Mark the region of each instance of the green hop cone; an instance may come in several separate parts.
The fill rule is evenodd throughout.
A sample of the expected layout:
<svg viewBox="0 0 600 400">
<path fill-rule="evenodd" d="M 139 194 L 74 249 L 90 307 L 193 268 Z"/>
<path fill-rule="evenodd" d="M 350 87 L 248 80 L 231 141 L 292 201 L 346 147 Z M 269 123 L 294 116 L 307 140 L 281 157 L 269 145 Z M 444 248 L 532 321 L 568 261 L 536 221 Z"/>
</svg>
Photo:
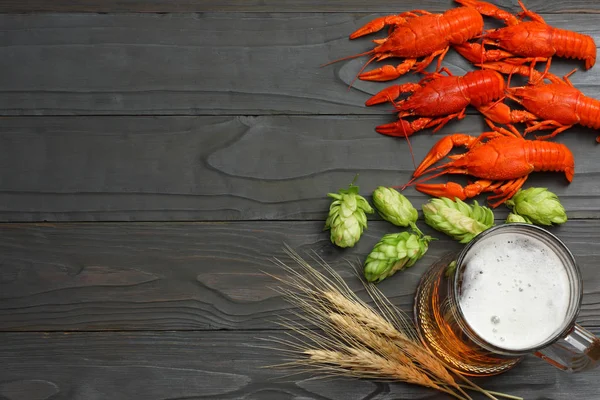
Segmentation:
<svg viewBox="0 0 600 400">
<path fill-rule="evenodd" d="M 534 187 L 524 190 L 520 190 L 510 199 L 504 203 L 515 213 L 529 219 L 532 223 L 544 225 L 561 224 L 567 222 L 567 216 L 564 208 L 556 195 L 545 188 Z"/>
<path fill-rule="evenodd" d="M 450 236 L 461 243 L 467 243 L 471 240 L 478 234 L 490 228 L 494 225 L 494 216 L 492 210 L 487 207 L 478 205 L 477 200 L 471 206 L 457 198 L 455 202 L 447 198 L 443 197 L 431 200 L 422 206 L 425 222 L 433 228 Z"/>
<path fill-rule="evenodd" d="M 330 228 L 331 232 L 330 236 L 332 243 L 340 247 L 353 247 L 358 241 L 367 225 L 367 220 L 366 213 L 372 214 L 374 211 L 365 198 L 359 195 L 359 187 L 351 184 L 347 190 L 342 189 L 337 193 L 328 193 L 328 196 L 334 199 L 330 206 L 329 214 L 325 224 L 325 230 Z"/>
<path fill-rule="evenodd" d="M 377 283 L 401 270 L 412 266 L 428 251 L 428 243 L 433 239 L 429 236 L 422 236 L 417 234 L 406 232 L 394 233 L 384 235 L 380 241 L 376 244 L 368 256 L 365 262 L 364 275 L 367 281 Z"/>
<path fill-rule="evenodd" d="M 509 213 L 505 222 L 506 223 L 526 223 L 531 224 L 531 221 L 527 218 L 517 214 L 510 212 L 512 213 Z"/>
<path fill-rule="evenodd" d="M 375 207 L 382 218 L 387 221 L 397 226 L 406 227 L 410 225 L 414 225 L 418 217 L 418 213 L 409 200 L 395 189 L 379 186 L 373 193 L 373 200 Z"/>
</svg>

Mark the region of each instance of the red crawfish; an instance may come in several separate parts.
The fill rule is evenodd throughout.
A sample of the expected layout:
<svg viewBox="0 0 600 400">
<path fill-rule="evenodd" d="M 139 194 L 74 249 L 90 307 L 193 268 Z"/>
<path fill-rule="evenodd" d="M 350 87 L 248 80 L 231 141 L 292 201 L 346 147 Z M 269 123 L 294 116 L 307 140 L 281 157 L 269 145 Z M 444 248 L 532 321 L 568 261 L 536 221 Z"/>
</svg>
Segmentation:
<svg viewBox="0 0 600 400">
<path fill-rule="evenodd" d="M 568 78 L 575 70 L 560 79 L 550 79 L 551 83 L 546 83 L 541 79 L 524 86 L 507 88 L 507 97 L 521 104 L 524 108 L 537 117 L 539 121 L 535 122 L 529 121 L 525 133 L 545 129 L 554 129 L 553 133 L 543 136 L 538 136 L 538 139 L 545 139 L 553 137 L 559 133 L 577 124 L 596 130 L 600 130 L 600 101 L 585 95 L 578 89 L 574 87 Z M 595 140 L 600 143 L 600 135 Z"/>
<path fill-rule="evenodd" d="M 523 12 L 518 15 L 520 18 L 500 9 L 489 3 L 473 0 L 455 0 L 462 5 L 473 7 L 484 15 L 503 20 L 507 26 L 502 28 L 489 30 L 483 35 L 481 44 L 473 43 L 464 43 L 453 46 L 457 51 L 471 62 L 478 63 L 512 58 L 513 63 L 518 62 L 523 63 L 527 62 L 548 61 L 547 70 L 553 56 L 584 60 L 586 69 L 590 68 L 595 64 L 596 56 L 596 46 L 593 38 L 587 35 L 568 30 L 557 28 L 547 24 L 541 16 L 527 9 L 521 0 L 518 0 Z M 530 21 L 523 21 L 524 17 L 529 17 Z M 488 45 L 495 49 L 484 49 Z"/>
<path fill-rule="evenodd" d="M 524 184 L 530 173 L 540 171 L 564 172 L 568 183 L 572 181 L 574 174 L 574 159 L 572 153 L 564 144 L 552 142 L 532 140 L 525 140 L 517 131 L 494 127 L 494 131 L 483 133 L 477 137 L 464 134 L 453 134 L 440 139 L 433 147 L 415 171 L 412 180 L 403 187 L 404 188 L 413 184 L 418 191 L 437 197 L 458 198 L 462 200 L 476 196 L 484 192 L 493 192 L 487 199 L 491 207 L 496 207 L 512 197 Z M 421 183 L 446 174 L 460 174 L 473 176 L 479 179 L 465 187 L 453 182 L 442 184 L 431 184 Z M 447 156 L 454 146 L 467 146 L 468 152 L 461 154 L 448 156 L 452 161 L 436 167 L 431 166 Z M 435 173 L 416 182 L 417 178 L 435 171 Z"/>
<path fill-rule="evenodd" d="M 388 37 L 372 41 L 378 45 L 370 51 L 331 62 L 326 65 L 343 60 L 368 55 L 373 55 L 365 66 L 374 61 L 380 61 L 394 57 L 404 58 L 404 61 L 396 66 L 389 65 L 363 73 L 359 73 L 358 77 L 363 80 L 378 81 L 386 81 L 394 79 L 412 70 L 416 72 L 423 71 L 438 55 L 437 70 L 450 46 L 463 43 L 482 34 L 484 25 L 483 18 L 479 12 L 471 7 L 459 7 L 450 9 L 442 14 L 433 14 L 423 10 L 415 10 L 395 15 L 380 17 L 370 22 L 350 35 L 351 40 L 381 30 L 386 26 L 390 26 Z"/>
<path fill-rule="evenodd" d="M 470 105 L 476 108 L 488 119 L 494 122 L 507 125 L 535 120 L 536 116 L 526 111 L 518 110 L 512 110 L 501 101 L 505 96 L 506 85 L 503 76 L 498 72 L 487 69 L 471 71 L 462 76 L 453 76 L 447 69 L 441 68 L 447 75 L 436 73 L 430 74 L 417 83 L 407 83 L 386 88 L 366 101 L 367 106 L 388 101 L 392 102 L 404 93 L 412 93 L 409 97 L 395 103 L 395 107 L 398 112 L 398 121 L 376 127 L 377 132 L 391 136 L 409 136 L 420 130 L 435 127 L 434 132 L 442 128 L 446 123 L 455 118 L 462 119 L 465 115 L 466 108 Z M 405 118 L 414 116 L 418 118 L 409 123 Z"/>
</svg>

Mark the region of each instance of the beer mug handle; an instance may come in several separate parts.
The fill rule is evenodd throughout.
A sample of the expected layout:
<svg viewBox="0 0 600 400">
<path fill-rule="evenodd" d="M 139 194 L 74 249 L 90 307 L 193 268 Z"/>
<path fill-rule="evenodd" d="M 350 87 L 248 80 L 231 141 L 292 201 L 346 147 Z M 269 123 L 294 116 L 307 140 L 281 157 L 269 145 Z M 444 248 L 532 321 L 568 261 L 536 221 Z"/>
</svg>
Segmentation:
<svg viewBox="0 0 600 400">
<path fill-rule="evenodd" d="M 537 351 L 535 355 L 548 362 L 558 368 L 570 372 L 578 372 L 595 368 L 599 364 L 600 358 L 600 339 L 577 324 L 570 331 L 564 338 L 560 339 L 549 346 Z"/>
</svg>

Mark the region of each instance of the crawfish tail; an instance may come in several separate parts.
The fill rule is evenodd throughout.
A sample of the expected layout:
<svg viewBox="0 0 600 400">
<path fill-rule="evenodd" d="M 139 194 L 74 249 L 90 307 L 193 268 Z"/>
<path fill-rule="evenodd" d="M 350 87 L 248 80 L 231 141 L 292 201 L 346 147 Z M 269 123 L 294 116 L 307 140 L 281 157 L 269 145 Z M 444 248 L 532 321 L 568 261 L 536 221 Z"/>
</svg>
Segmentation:
<svg viewBox="0 0 600 400">
<path fill-rule="evenodd" d="M 560 143 L 537 140 L 531 140 L 524 143 L 525 148 L 528 159 L 533 165 L 535 171 L 541 171 L 564 172 L 568 181 L 571 182 L 574 174 L 574 158 L 571 152 L 566 145 Z"/>
<path fill-rule="evenodd" d="M 600 129 L 600 101 L 594 98 L 589 97 L 582 94 L 579 97 L 577 101 L 576 112 L 579 118 L 579 123 L 584 126 L 597 130 Z"/>
<path fill-rule="evenodd" d="M 590 69 L 595 64 L 596 56 L 596 45 L 592 37 L 579 33 L 567 30 L 557 28 L 553 28 L 552 33 L 552 42 L 558 56 L 575 59 L 585 60 L 585 68 Z"/>
<path fill-rule="evenodd" d="M 483 16 L 473 8 L 469 7 L 459 7 L 447 10 L 440 18 L 441 34 L 448 38 L 450 44 L 461 44 L 482 34 L 484 26 Z"/>
<path fill-rule="evenodd" d="M 505 81 L 501 74 L 491 69 L 480 70 L 470 71 L 461 78 L 460 83 L 465 86 L 463 89 L 469 99 L 471 104 L 475 107 L 479 107 L 485 104 L 491 103 L 501 98 L 505 95 Z"/>
</svg>

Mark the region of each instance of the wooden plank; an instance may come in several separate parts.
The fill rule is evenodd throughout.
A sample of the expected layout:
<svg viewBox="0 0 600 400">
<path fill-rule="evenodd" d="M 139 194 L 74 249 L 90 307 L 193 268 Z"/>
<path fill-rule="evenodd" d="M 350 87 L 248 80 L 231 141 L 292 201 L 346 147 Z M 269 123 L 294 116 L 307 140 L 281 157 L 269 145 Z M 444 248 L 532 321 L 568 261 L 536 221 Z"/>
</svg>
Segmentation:
<svg viewBox="0 0 600 400">
<path fill-rule="evenodd" d="M 104 12 L 108 13 L 141 12 L 391 12 L 396 13 L 413 9 L 426 9 L 432 12 L 442 12 L 448 8 L 459 6 L 456 2 L 445 0 L 403 1 L 401 7 L 384 0 L 367 2 L 355 0 L 333 1 L 322 2 L 314 0 L 303 0 L 289 1 L 269 0 L 253 1 L 235 0 L 226 2 L 215 0 L 172 0 L 168 2 L 157 0 L 82 0 L 75 2 L 67 0 L 54 0 L 50 2 L 42 0 L 29 0 L 25 1 L 5 0 L 0 3 L 0 12 L 5 13 L 38 12 Z M 530 0 L 525 2 L 526 6 L 533 11 L 547 13 L 596 12 L 600 11 L 597 3 L 589 0 L 579 0 L 563 2 L 546 2 L 539 0 Z M 516 2 L 512 4 L 499 4 L 503 8 L 512 12 L 521 11 Z"/>
<path fill-rule="evenodd" d="M 3 367 L 0 379 L 0 395 L 7 399 L 85 398 L 133 399 L 255 399 L 268 400 L 301 399 L 354 399 L 358 400 L 417 399 L 443 400 L 449 398 L 432 390 L 413 385 L 353 379 L 309 379 L 317 375 L 310 373 L 285 378 L 285 371 L 263 367 L 281 363 L 284 357 L 273 350 L 257 348 L 266 344 L 259 338 L 270 336 L 282 339 L 283 333 L 264 331 L 248 332 L 174 332 L 98 333 L 0 333 L 0 362 Z M 563 373 L 538 358 L 529 356 L 512 370 L 498 376 L 477 380 L 478 384 L 489 390 L 495 390 L 529 399 L 565 400 L 569 399 L 596 400 L 600 384 L 594 372 L 575 374 Z M 480 400 L 486 397 L 474 395 L 473 399 Z"/>
<path fill-rule="evenodd" d="M 284 242 L 307 257 L 314 252 L 332 265 L 357 293 L 364 294 L 363 286 L 354 274 L 352 264 L 359 267 L 376 242 L 385 234 L 398 231 L 397 227 L 382 221 L 371 221 L 364 236 L 353 249 L 340 249 L 330 244 L 328 232 L 322 232 L 323 222 L 288 222 L 184 223 L 114 223 L 44 224 L 0 224 L 0 331 L 156 330 L 276 329 L 278 317 L 291 317 L 290 308 L 275 291 L 276 281 L 264 273 L 284 277 L 282 269 L 271 262 L 273 256 L 288 260 L 283 253 Z M 591 329 L 600 327 L 600 276 L 597 272 L 597 244 L 600 239 L 600 220 L 568 221 L 565 225 L 552 229 L 573 251 L 581 268 L 584 285 L 583 306 L 578 321 Z M 440 239 L 431 244 L 428 253 L 413 267 L 382 282 L 379 287 L 393 303 L 410 313 L 415 289 L 421 276 L 430 264 L 449 251 L 459 251 L 462 245 L 433 230 L 421 222 L 417 224 L 427 233 Z"/>
<path fill-rule="evenodd" d="M 322 64 L 338 58 L 371 50 L 373 37 L 350 41 L 347 35 L 377 15 L 344 13 L 256 14 L 203 13 L 199 14 L 38 14 L 0 15 L 0 24 L 4 32 L 0 47 L 0 58 L 8 61 L 0 66 L 0 115 L 134 115 L 301 114 L 383 114 L 385 110 L 363 106 L 369 94 L 389 85 L 381 82 L 357 82 L 353 90 L 347 91 L 348 84 L 366 61 L 365 57 L 321 68 Z M 574 29 L 592 35 L 598 43 L 600 38 L 594 17 L 588 14 L 547 15 L 548 22 L 559 27 Z M 600 69 L 574 74 L 572 82 L 590 96 L 600 98 Z M 474 68 L 454 52 L 450 52 L 443 63 L 457 75 Z M 582 62 L 558 60 L 553 65 L 553 72 L 560 74 L 582 66 Z M 411 73 L 397 82 L 414 81 L 419 78 Z"/>
<path fill-rule="evenodd" d="M 362 195 L 369 196 L 376 187 L 402 185 L 409 181 L 414 169 L 405 140 L 379 135 L 373 130 L 376 125 L 395 120 L 393 115 L 369 117 L 186 117 L 49 117 L 0 119 L 0 219 L 4 221 L 134 221 L 308 219 L 324 221 L 330 201 L 326 194 L 347 186 L 357 173 Z M 593 131 L 574 129 L 555 138 L 571 147 L 576 160 L 576 176 L 570 185 L 561 173 L 533 173 L 524 186 L 546 186 L 559 195 L 571 218 L 594 218 L 600 216 L 599 188 L 595 182 L 599 174 Z M 435 135 L 428 131 L 414 135 L 411 140 L 416 162 L 420 162 L 435 142 L 448 133 L 460 132 L 478 134 L 486 128 L 480 116 L 470 116 L 461 121 L 450 123 Z M 411 187 L 402 192 L 418 207 L 430 198 Z M 498 218 L 506 217 L 508 209 L 502 205 L 495 210 Z M 455 176 L 451 180 L 466 183 L 465 177 Z M 478 196 L 479 200 L 485 202 L 485 196 Z"/>
</svg>

